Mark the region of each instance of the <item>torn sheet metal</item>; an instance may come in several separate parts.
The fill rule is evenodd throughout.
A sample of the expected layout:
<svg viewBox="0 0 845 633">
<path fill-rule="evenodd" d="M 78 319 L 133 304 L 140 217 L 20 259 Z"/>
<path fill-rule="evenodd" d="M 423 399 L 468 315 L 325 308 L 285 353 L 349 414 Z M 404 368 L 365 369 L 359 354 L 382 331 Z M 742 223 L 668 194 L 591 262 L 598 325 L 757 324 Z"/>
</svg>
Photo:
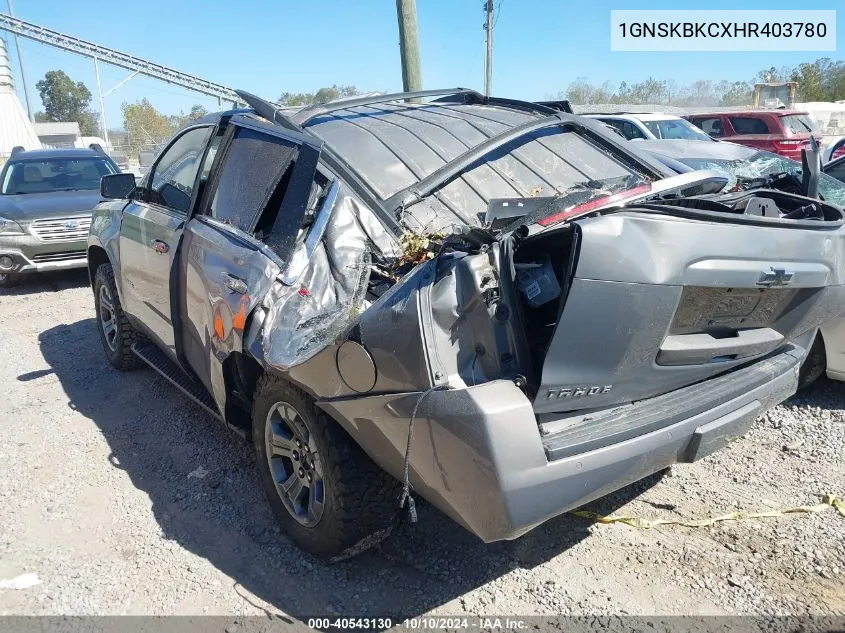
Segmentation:
<svg viewBox="0 0 845 633">
<path fill-rule="evenodd" d="M 291 266 L 276 280 L 265 301 L 267 315 L 264 321 L 262 346 L 265 362 L 276 369 L 284 370 L 306 361 L 337 338 L 362 313 L 372 261 L 393 262 L 399 255 L 399 245 L 385 230 L 373 213 L 341 186 L 332 204 L 324 205 L 310 229 L 323 232 L 320 241 L 306 239 L 298 248 L 291 260 Z"/>
</svg>

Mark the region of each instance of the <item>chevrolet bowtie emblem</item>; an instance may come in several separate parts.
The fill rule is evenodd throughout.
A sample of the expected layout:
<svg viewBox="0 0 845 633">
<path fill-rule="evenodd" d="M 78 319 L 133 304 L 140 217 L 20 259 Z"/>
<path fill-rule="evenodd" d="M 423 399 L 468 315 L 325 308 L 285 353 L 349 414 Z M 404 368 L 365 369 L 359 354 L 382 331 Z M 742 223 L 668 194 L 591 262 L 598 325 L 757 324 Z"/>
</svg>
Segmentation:
<svg viewBox="0 0 845 633">
<path fill-rule="evenodd" d="M 780 268 L 771 267 L 769 271 L 762 271 L 760 275 L 759 280 L 755 283 L 759 286 L 770 287 L 781 287 L 788 286 L 791 282 L 794 272 Z"/>
</svg>

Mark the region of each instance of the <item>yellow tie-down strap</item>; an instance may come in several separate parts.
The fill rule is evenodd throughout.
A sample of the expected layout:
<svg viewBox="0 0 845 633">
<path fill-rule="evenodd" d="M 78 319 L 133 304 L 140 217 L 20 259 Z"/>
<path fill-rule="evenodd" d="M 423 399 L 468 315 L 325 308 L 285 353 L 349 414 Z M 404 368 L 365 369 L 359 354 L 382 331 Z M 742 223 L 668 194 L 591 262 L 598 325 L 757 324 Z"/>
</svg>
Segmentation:
<svg viewBox="0 0 845 633">
<path fill-rule="evenodd" d="M 701 519 L 647 519 L 630 516 L 604 516 L 584 510 L 572 510 L 569 514 L 605 524 L 622 523 L 633 527 L 646 529 L 664 525 L 676 525 L 690 527 L 704 527 L 713 525 L 720 522 L 776 517 L 796 513 L 819 513 L 834 508 L 841 516 L 845 517 L 845 501 L 840 497 L 830 494 L 826 494 L 821 497 L 821 503 L 815 505 L 801 506 L 757 512 L 749 512 L 739 511 L 719 516 Z"/>
</svg>

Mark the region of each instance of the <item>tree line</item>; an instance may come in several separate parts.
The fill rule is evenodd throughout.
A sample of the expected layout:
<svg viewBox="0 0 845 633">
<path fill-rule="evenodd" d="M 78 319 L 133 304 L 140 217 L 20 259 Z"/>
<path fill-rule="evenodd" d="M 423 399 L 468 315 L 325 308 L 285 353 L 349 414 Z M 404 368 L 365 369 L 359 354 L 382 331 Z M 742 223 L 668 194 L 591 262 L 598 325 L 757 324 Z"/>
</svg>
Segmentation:
<svg viewBox="0 0 845 633">
<path fill-rule="evenodd" d="M 73 81 L 63 70 L 51 70 L 36 84 L 44 109 L 35 113 L 35 120 L 41 122 L 79 122 L 81 136 L 105 136 L 100 126 L 99 113 L 91 108 L 92 94 L 84 83 Z M 188 113 L 182 112 L 175 115 L 165 115 L 153 106 L 147 98 L 134 102 L 123 102 L 122 107 L 124 134 L 121 142 L 135 151 L 158 146 L 184 124 L 202 117 L 209 113 L 202 105 L 194 105 Z M 332 85 L 310 93 L 282 93 L 278 100 L 279 104 L 285 106 L 302 106 L 317 103 L 322 103 L 359 94 L 355 86 Z"/>
<path fill-rule="evenodd" d="M 35 84 L 45 109 L 35 113 L 34 117 L 37 122 L 78 122 L 82 136 L 104 136 L 100 124 L 99 113 L 91 109 L 92 94 L 83 82 L 74 82 L 63 70 L 53 70 L 47 72 L 42 80 Z M 202 105 L 194 105 L 188 113 L 181 112 L 175 115 L 165 115 L 159 111 L 145 98 L 133 103 L 124 102 L 121 107 L 127 143 L 134 150 L 156 146 L 172 135 L 174 131 L 187 122 L 200 118 L 208 113 Z"/>
<path fill-rule="evenodd" d="M 723 81 L 698 80 L 682 86 L 673 80 L 659 80 L 651 77 L 642 82 L 613 84 L 609 82 L 597 85 L 579 76 L 555 97 L 578 105 L 607 104 L 646 104 L 684 106 L 742 106 L 751 104 L 754 82 L 797 82 L 797 100 L 801 102 L 812 101 L 835 101 L 845 99 L 845 62 L 821 58 L 814 62 L 788 67 L 763 69 L 750 81 Z M 35 114 L 36 121 L 78 121 L 83 136 L 104 136 L 99 124 L 99 114 L 91 109 L 91 92 L 83 82 L 74 82 L 63 70 L 51 70 L 36 85 L 45 109 Z M 173 134 L 176 129 L 187 122 L 204 116 L 208 112 L 200 105 L 195 105 L 186 113 L 166 115 L 157 110 L 146 98 L 133 103 L 124 102 L 121 107 L 127 144 L 135 150 L 158 145 Z M 335 84 L 315 91 L 299 93 L 283 92 L 276 101 L 283 106 L 293 107 L 325 102 L 361 94 L 355 86 Z"/>
<path fill-rule="evenodd" d="M 699 80 L 682 86 L 673 80 L 659 80 L 651 77 L 643 81 L 630 84 L 623 81 L 617 86 L 608 82 L 598 85 L 592 83 L 585 77 L 579 77 L 568 85 L 565 91 L 557 93 L 556 99 L 568 99 L 572 104 L 582 105 L 605 104 L 648 104 L 682 106 L 746 106 L 752 103 L 753 90 L 755 82 L 796 82 L 796 100 L 800 102 L 821 101 L 830 102 L 845 99 L 845 62 L 822 58 L 810 63 L 803 63 L 793 67 L 770 68 L 761 70 L 752 81 L 721 81 Z"/>
</svg>

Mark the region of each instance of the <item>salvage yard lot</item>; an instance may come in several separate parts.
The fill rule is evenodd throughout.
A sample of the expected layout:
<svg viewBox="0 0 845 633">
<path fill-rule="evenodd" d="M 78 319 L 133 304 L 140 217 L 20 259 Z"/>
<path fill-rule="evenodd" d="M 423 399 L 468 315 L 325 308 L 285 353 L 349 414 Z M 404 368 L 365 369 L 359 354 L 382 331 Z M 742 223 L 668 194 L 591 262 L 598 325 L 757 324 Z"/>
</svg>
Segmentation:
<svg viewBox="0 0 845 633">
<path fill-rule="evenodd" d="M 150 369 L 123 375 L 106 364 L 95 329 L 92 297 L 84 271 L 38 277 L 10 290 L 0 290 L 0 385 L 0 580 L 35 572 L 41 583 L 27 589 L 0 590 L 0 614 L 243 614 L 284 613 L 301 617 L 317 615 L 518 614 L 618 614 L 812 613 L 845 615 L 845 519 L 833 511 L 727 523 L 706 528 L 664 527 L 644 531 L 623 525 L 602 525 L 568 515 L 551 521 L 516 541 L 486 545 L 430 507 L 421 503 L 419 523 L 402 527 L 380 546 L 352 560 L 332 566 L 321 565 L 289 544 L 277 528 L 261 491 L 251 446 L 237 439 Z M 669 476 L 649 478 L 589 506 L 592 511 L 646 517 L 691 518 L 816 503 L 822 493 L 845 494 L 845 385 L 822 380 L 804 395 L 768 412 L 747 436 L 699 463 L 675 466 Z"/>
</svg>

